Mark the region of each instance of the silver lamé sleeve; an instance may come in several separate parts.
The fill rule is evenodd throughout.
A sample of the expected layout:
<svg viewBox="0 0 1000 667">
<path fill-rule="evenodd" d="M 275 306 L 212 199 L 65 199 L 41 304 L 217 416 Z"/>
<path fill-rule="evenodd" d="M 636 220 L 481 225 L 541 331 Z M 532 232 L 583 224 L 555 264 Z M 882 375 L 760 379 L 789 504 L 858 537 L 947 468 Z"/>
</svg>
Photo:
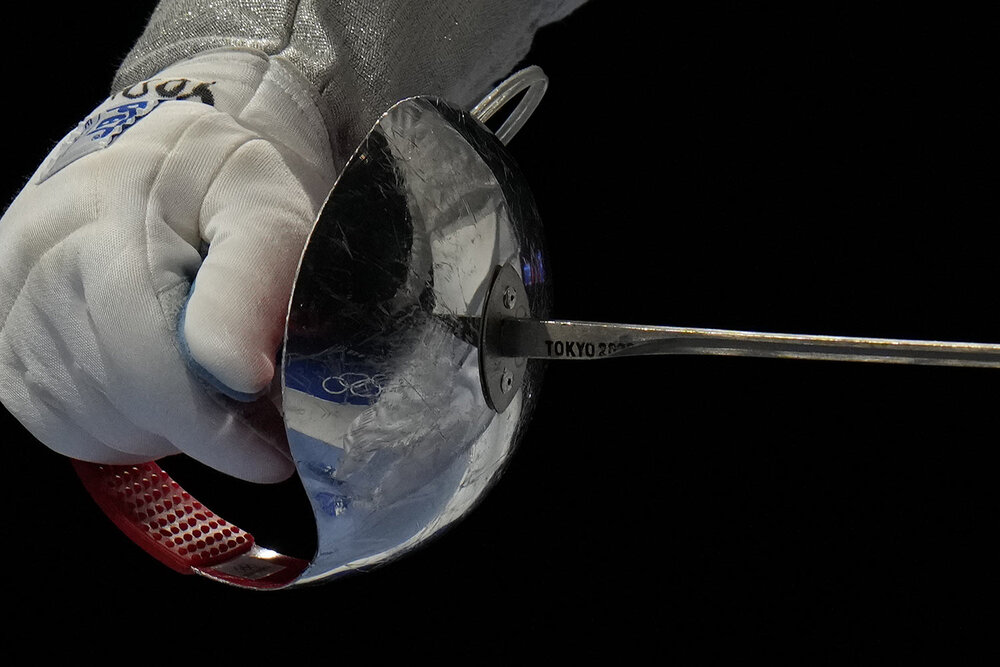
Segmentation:
<svg viewBox="0 0 1000 667">
<path fill-rule="evenodd" d="M 337 156 L 343 162 L 382 112 L 398 100 L 415 95 L 435 95 L 469 108 L 528 53 L 535 32 L 542 26 L 563 18 L 586 0 L 324 0 L 162 0 L 155 9 L 143 34 L 125 59 L 115 79 L 114 89 L 121 89 L 152 76 L 172 63 L 199 52 L 222 47 L 251 48 L 288 59 L 304 73 L 318 91 Z"/>
</svg>

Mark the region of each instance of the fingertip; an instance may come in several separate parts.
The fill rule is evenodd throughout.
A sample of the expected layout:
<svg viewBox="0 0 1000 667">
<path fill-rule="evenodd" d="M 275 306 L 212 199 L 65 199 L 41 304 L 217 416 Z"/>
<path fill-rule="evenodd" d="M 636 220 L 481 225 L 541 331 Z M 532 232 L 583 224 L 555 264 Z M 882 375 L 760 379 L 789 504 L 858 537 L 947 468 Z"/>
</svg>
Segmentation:
<svg viewBox="0 0 1000 667">
<path fill-rule="evenodd" d="M 175 426 L 167 436 L 179 449 L 192 458 L 227 475 L 246 481 L 257 483 L 276 483 L 288 479 L 295 471 L 281 412 L 267 397 L 250 403 L 237 402 L 219 394 L 209 394 L 199 402 L 191 423 Z"/>
<path fill-rule="evenodd" d="M 277 484 L 286 481 L 292 477 L 295 472 L 295 468 L 292 462 L 285 459 L 277 459 L 266 465 L 248 470 L 246 475 L 240 477 L 246 481 L 262 484 Z"/>
<path fill-rule="evenodd" d="M 295 466 L 289 454 L 279 444 L 241 424 L 235 424 L 218 434 L 218 438 L 214 441 L 195 448 L 185 447 L 185 452 L 198 461 L 230 476 L 249 482 L 263 484 L 273 484 L 282 482 L 290 478 L 295 472 Z"/>
</svg>

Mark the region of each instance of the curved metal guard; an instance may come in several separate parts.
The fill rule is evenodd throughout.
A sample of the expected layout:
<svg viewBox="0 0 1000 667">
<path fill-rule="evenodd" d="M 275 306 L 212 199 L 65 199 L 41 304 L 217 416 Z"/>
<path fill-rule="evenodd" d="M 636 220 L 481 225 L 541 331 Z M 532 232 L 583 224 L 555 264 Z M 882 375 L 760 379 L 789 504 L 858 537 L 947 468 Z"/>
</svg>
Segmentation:
<svg viewBox="0 0 1000 667">
<path fill-rule="evenodd" d="M 297 583 L 311 582 L 385 561 L 417 545 L 467 512 L 494 480 L 515 444 L 539 383 L 538 361 L 524 365 L 524 385 L 503 414 L 492 409 L 481 389 L 477 328 L 496 266 L 511 264 L 524 282 L 523 312 L 542 316 L 550 307 L 547 271 L 536 208 L 518 168 L 497 137 L 471 115 L 435 98 L 421 97 L 401 101 L 381 117 L 340 176 L 315 227 L 302 259 L 289 310 L 283 360 L 283 408 L 292 454 L 316 517 L 319 551 Z"/>
</svg>

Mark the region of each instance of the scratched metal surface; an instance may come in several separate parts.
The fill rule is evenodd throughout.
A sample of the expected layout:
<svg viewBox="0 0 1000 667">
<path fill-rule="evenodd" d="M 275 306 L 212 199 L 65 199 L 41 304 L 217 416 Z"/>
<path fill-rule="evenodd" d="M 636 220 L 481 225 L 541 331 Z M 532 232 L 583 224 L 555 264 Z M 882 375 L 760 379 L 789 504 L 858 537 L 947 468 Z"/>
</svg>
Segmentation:
<svg viewBox="0 0 1000 667">
<path fill-rule="evenodd" d="M 497 265 L 513 262 L 524 278 L 532 314 L 547 315 L 551 299 L 540 225 L 533 199 L 511 157 L 489 130 L 467 114 L 436 99 L 423 97 L 404 100 L 383 115 L 342 173 L 318 221 L 302 261 L 291 303 L 283 361 L 284 413 L 293 455 L 316 518 L 319 551 L 298 583 L 312 582 L 386 561 L 418 545 L 469 511 L 499 474 L 529 416 L 540 381 L 541 365 L 533 362 L 521 393 L 507 411 L 499 415 L 487 406 L 480 385 L 477 349 L 461 328 L 462 318 L 479 316 L 489 278 Z"/>
</svg>

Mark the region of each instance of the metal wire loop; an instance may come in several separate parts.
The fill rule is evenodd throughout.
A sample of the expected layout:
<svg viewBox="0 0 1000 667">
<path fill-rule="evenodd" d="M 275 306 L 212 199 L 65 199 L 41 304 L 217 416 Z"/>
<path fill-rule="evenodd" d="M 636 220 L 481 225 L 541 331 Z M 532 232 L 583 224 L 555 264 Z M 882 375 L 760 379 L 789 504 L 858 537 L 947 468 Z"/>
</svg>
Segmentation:
<svg viewBox="0 0 1000 667">
<path fill-rule="evenodd" d="M 498 138 L 505 146 L 524 125 L 537 107 L 548 86 L 548 79 L 540 67 L 530 66 L 515 73 L 502 82 L 479 102 L 471 111 L 472 115 L 484 123 L 520 93 L 526 91 L 520 102 L 495 133 Z"/>
</svg>

